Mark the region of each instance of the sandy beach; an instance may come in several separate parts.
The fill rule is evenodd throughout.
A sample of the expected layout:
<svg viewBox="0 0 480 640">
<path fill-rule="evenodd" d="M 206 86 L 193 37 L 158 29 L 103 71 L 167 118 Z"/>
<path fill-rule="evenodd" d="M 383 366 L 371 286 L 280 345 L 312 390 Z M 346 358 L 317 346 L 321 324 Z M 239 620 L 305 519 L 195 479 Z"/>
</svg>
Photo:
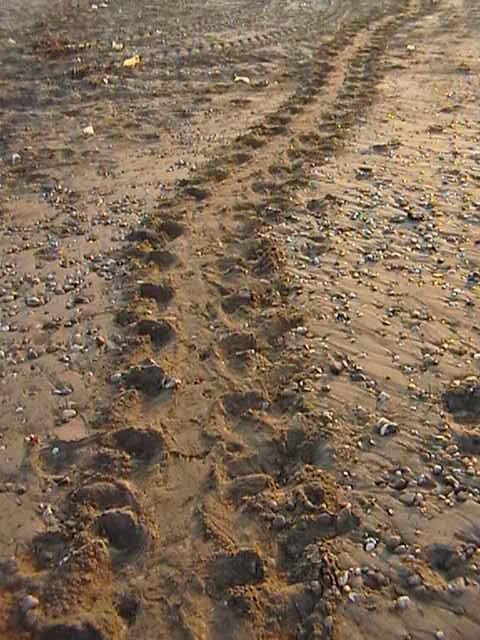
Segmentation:
<svg viewBox="0 0 480 640">
<path fill-rule="evenodd" d="M 128 1 L 0 0 L 0 636 L 5 640 L 472 640 L 480 638 L 480 325 L 476 317 L 480 288 L 480 5 L 472 0 L 305 1 L 255 0 Z"/>
</svg>

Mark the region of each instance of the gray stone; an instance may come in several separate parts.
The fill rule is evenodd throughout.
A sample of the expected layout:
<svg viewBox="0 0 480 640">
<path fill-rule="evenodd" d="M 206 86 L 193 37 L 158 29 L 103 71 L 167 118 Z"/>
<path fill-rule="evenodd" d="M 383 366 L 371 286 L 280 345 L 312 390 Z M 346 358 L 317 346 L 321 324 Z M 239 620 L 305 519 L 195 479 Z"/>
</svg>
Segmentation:
<svg viewBox="0 0 480 640">
<path fill-rule="evenodd" d="M 19 607 L 21 612 L 25 614 L 29 611 L 38 607 L 40 603 L 38 599 L 34 595 L 28 594 L 21 599 L 19 603 Z"/>
</svg>

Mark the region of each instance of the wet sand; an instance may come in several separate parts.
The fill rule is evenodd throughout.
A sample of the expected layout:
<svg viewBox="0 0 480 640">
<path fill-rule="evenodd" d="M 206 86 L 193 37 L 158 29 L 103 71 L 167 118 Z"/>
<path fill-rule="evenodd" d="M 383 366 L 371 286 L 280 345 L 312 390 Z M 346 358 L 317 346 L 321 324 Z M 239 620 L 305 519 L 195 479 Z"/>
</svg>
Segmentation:
<svg viewBox="0 0 480 640">
<path fill-rule="evenodd" d="M 480 351 L 476 310 L 480 274 L 477 230 L 480 213 L 479 53 L 480 9 L 474 2 L 296 3 L 272 2 L 132 3 L 36 3 L 28 16 L 2 4 L 0 95 L 0 265 L 0 365 L 2 404 L 0 467 L 0 637 L 46 640 L 153 639 L 476 639 L 479 634 L 479 551 Z"/>
</svg>

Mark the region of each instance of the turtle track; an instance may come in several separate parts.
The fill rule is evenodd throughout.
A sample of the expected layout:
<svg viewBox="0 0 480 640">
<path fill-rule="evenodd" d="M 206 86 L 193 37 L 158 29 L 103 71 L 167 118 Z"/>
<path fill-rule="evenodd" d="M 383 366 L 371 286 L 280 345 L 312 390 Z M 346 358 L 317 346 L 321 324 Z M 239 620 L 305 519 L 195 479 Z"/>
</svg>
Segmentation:
<svg viewBox="0 0 480 640">
<path fill-rule="evenodd" d="M 188 382 L 199 371 L 211 380 L 210 405 L 207 415 L 200 408 L 206 401 L 193 391 L 178 392 L 177 417 L 171 414 L 166 429 L 177 437 L 185 414 L 182 396 L 198 408 L 198 442 L 210 443 L 210 452 L 203 458 L 199 476 L 205 478 L 192 493 L 196 509 L 178 514 L 188 529 L 176 538 L 166 528 L 165 544 L 149 552 L 142 567 L 143 597 L 147 608 L 169 633 L 176 623 L 186 637 L 202 624 L 207 637 L 221 637 L 222 629 L 231 628 L 233 637 L 317 637 L 315 633 L 334 633 L 330 626 L 339 584 L 333 552 L 336 538 L 354 532 L 359 522 L 326 469 L 311 464 L 310 450 L 320 451 L 328 439 L 328 425 L 308 402 L 309 352 L 301 352 L 302 310 L 296 303 L 296 284 L 288 265 L 285 232 L 273 232 L 280 221 L 289 220 L 289 233 L 295 233 L 295 213 L 305 215 L 297 196 L 310 180 L 312 167 L 321 166 L 327 156 L 340 154 L 352 128 L 360 121 L 373 100 L 382 75 L 383 57 L 392 38 L 431 10 L 428 4 L 404 3 L 396 13 L 344 25 L 333 40 L 321 46 L 313 62 L 304 68 L 296 92 L 263 122 L 230 144 L 186 183 L 171 201 L 161 202 L 150 220 L 151 227 L 176 210 L 188 229 L 189 243 L 175 249 L 187 271 L 176 270 L 174 279 L 176 311 L 193 330 L 197 343 L 193 353 L 186 340 L 178 340 L 174 354 L 164 356 Z M 170 585 L 162 588 L 164 573 L 154 570 L 165 553 L 171 560 Z M 215 343 L 225 344 L 228 333 L 235 336 L 226 363 L 216 355 Z M 190 555 L 176 556 L 186 541 L 193 547 Z M 191 300 L 209 300 L 203 311 Z M 229 494 L 231 481 L 243 488 Z M 209 599 L 209 616 L 204 613 L 205 597 Z M 224 269 L 221 256 L 228 255 L 228 268 Z M 194 224 L 201 214 L 201 229 Z M 177 593 L 185 594 L 178 605 Z M 250 334 L 241 334 L 246 325 Z"/>
</svg>

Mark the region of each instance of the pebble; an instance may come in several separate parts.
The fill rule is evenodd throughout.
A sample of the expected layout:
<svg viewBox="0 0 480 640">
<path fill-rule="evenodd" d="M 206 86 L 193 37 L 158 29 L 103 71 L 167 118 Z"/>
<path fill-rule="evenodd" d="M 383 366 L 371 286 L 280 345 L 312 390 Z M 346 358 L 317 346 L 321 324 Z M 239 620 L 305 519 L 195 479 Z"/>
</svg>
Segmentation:
<svg viewBox="0 0 480 640">
<path fill-rule="evenodd" d="M 39 506 L 41 511 L 42 518 L 47 526 L 53 526 L 57 524 L 57 520 L 54 511 L 53 507 L 49 504 L 45 504 L 41 503 Z"/>
<path fill-rule="evenodd" d="M 417 484 L 420 486 L 434 485 L 435 484 L 427 474 L 422 473 L 418 476 L 417 480 Z"/>
<path fill-rule="evenodd" d="M 399 478 L 396 478 L 392 481 L 391 486 L 395 489 L 399 491 L 403 490 L 407 487 L 408 483 L 407 479 L 402 477 L 397 477 Z"/>
<path fill-rule="evenodd" d="M 418 574 L 414 574 L 407 577 L 407 585 L 412 588 L 419 587 L 422 583 L 422 579 L 420 575 Z"/>
<path fill-rule="evenodd" d="M 73 409 L 66 409 L 62 411 L 62 420 L 66 422 L 70 421 L 72 419 L 77 416 L 77 411 Z"/>
<path fill-rule="evenodd" d="M 233 81 L 236 83 L 243 83 L 249 85 L 250 85 L 251 81 L 249 77 L 245 76 L 239 76 L 235 75 Z"/>
<path fill-rule="evenodd" d="M 371 537 L 366 539 L 364 543 L 364 547 L 365 551 L 369 552 L 373 551 L 376 547 L 378 543 L 376 539 Z"/>
<path fill-rule="evenodd" d="M 398 609 L 403 610 L 407 608 L 410 604 L 410 600 L 409 596 L 403 595 L 405 596 L 401 596 L 397 599 L 396 604 Z"/>
<path fill-rule="evenodd" d="M 343 363 L 337 360 L 333 360 L 330 364 L 330 368 L 331 372 L 335 375 L 340 375 L 344 369 L 344 367 Z"/>
<path fill-rule="evenodd" d="M 435 640 L 446 640 L 446 636 L 444 632 L 441 630 L 437 630 L 435 633 L 434 638 L 435 636 Z"/>
<path fill-rule="evenodd" d="M 39 358 L 39 353 L 34 348 L 30 347 L 29 347 L 27 351 L 27 359 L 30 360 L 34 360 Z"/>
<path fill-rule="evenodd" d="M 29 307 L 39 307 L 41 304 L 41 299 L 36 296 L 28 296 L 25 300 L 25 304 Z"/>
<path fill-rule="evenodd" d="M 391 435 L 397 432 L 398 428 L 397 424 L 382 416 L 378 421 L 376 425 L 376 429 L 379 435 L 384 436 Z"/>
<path fill-rule="evenodd" d="M 349 571 L 344 571 L 338 578 L 338 583 L 341 587 L 345 587 L 348 583 L 350 575 Z"/>
<path fill-rule="evenodd" d="M 403 544 L 400 544 L 397 548 L 396 546 L 395 553 L 398 555 L 404 555 L 408 552 L 408 548 L 407 545 Z"/>
<path fill-rule="evenodd" d="M 72 388 L 66 385 L 62 384 L 58 384 L 53 390 L 53 393 L 56 395 L 65 396 L 70 394 L 74 391 L 73 390 Z"/>
<path fill-rule="evenodd" d="M 19 605 L 20 611 L 24 614 L 33 609 L 39 606 L 40 602 L 35 596 L 29 594 L 20 599 Z"/>
<path fill-rule="evenodd" d="M 378 395 L 377 400 L 379 404 L 382 404 L 390 400 L 390 395 L 384 391 L 383 391 Z"/>
<path fill-rule="evenodd" d="M 461 576 L 460 576 L 448 583 L 448 590 L 451 594 L 458 595 L 462 594 L 465 591 L 466 587 L 465 579 Z"/>
</svg>

